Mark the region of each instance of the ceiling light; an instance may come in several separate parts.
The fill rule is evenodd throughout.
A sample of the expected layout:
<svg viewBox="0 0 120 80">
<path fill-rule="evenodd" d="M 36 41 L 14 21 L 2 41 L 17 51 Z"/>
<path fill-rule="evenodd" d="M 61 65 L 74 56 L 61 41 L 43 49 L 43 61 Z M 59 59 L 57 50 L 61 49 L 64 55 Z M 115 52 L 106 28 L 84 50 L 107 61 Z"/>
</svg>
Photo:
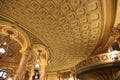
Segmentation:
<svg viewBox="0 0 120 80">
<path fill-rule="evenodd" d="M 4 48 L 0 48 L 0 53 L 1 55 L 5 53 L 5 49 Z"/>
<path fill-rule="evenodd" d="M 38 75 L 35 75 L 35 79 L 38 79 Z"/>
<path fill-rule="evenodd" d="M 114 59 L 118 59 L 118 54 L 120 53 L 116 50 L 115 50 L 111 52 L 111 58 Z"/>
<path fill-rule="evenodd" d="M 3 71 L 0 72 L 0 78 L 3 74 Z"/>
<path fill-rule="evenodd" d="M 3 43 L 1 44 L 0 45 L 0 57 L 7 55 L 7 50 L 8 48 L 7 43 Z"/>
<path fill-rule="evenodd" d="M 4 54 L 4 56 L 7 55 L 7 51 L 8 47 L 7 42 L 3 42 L 1 40 L 0 45 L 0 56 L 1 58 Z M 4 41 L 4 39 L 2 40 Z"/>
<path fill-rule="evenodd" d="M 40 66 L 41 65 L 37 63 L 36 65 L 35 63 L 35 68 L 39 68 Z"/>
<path fill-rule="evenodd" d="M 7 73 L 5 71 L 2 77 L 5 78 L 7 77 Z"/>
<path fill-rule="evenodd" d="M 7 45 L 7 43 L 5 42 L 3 42 L 3 45 Z"/>
<path fill-rule="evenodd" d="M 34 70 L 33 80 L 34 79 L 39 79 L 40 77 L 39 70 Z"/>
<path fill-rule="evenodd" d="M 6 79 L 5 78 L 7 77 L 7 73 L 4 71 L 0 71 L 0 78 Z"/>
<path fill-rule="evenodd" d="M 74 80 L 71 76 L 68 80 Z"/>
<path fill-rule="evenodd" d="M 37 62 L 40 62 L 39 58 L 38 60 L 37 58 Z"/>
</svg>

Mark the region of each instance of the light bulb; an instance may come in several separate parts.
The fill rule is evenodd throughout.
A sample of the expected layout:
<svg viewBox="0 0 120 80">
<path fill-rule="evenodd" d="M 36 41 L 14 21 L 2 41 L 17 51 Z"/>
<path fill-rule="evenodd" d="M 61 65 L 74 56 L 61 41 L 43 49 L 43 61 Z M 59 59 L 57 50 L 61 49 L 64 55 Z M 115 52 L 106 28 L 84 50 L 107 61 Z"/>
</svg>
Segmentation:
<svg viewBox="0 0 120 80">
<path fill-rule="evenodd" d="M 37 58 L 37 62 L 40 62 L 39 58 L 38 60 Z"/>
<path fill-rule="evenodd" d="M 3 73 L 1 70 L 0 75 L 1 78 L 3 74 Z"/>
<path fill-rule="evenodd" d="M 7 77 L 7 73 L 5 72 L 4 72 L 2 77 L 5 78 Z"/>
<path fill-rule="evenodd" d="M 5 43 L 4 41 L 3 45 L 7 45 L 6 41 Z"/>
<path fill-rule="evenodd" d="M 38 64 L 39 63 L 35 64 L 35 68 L 39 68 L 41 66 Z"/>
<path fill-rule="evenodd" d="M 5 53 L 5 49 L 4 48 L 0 48 L 0 54 L 4 54 Z"/>
<path fill-rule="evenodd" d="M 35 79 L 38 79 L 38 77 L 39 76 L 35 75 Z"/>
<path fill-rule="evenodd" d="M 113 59 L 117 59 L 118 57 L 118 52 L 119 51 L 116 50 L 112 51 L 111 58 Z"/>
</svg>

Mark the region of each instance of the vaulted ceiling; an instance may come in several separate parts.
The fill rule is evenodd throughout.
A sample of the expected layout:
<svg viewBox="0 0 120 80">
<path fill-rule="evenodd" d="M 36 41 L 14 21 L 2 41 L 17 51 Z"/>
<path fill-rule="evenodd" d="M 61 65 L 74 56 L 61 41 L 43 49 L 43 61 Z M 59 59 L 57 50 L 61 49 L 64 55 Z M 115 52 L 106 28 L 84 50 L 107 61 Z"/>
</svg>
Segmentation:
<svg viewBox="0 0 120 80">
<path fill-rule="evenodd" d="M 110 31 L 113 25 L 114 15 L 114 7 L 115 1 L 110 0 L 0 0 L 0 12 L 1 20 L 5 21 L 9 20 L 13 23 L 14 23 L 20 26 L 17 26 L 24 30 L 25 31 L 31 41 L 31 45 L 37 44 L 35 42 L 45 45 L 48 48 L 49 52 L 49 59 L 47 67 L 47 71 L 56 71 L 70 68 L 75 66 L 78 62 L 82 61 L 97 51 L 97 53 L 103 51 L 105 48 L 107 41 L 108 40 L 110 35 Z"/>
</svg>

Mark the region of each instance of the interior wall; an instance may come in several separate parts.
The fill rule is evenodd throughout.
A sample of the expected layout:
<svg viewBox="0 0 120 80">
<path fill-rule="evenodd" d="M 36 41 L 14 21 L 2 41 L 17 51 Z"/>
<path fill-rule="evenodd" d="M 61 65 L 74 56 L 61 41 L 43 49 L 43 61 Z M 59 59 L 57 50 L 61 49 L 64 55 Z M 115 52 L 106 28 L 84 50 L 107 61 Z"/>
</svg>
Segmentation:
<svg viewBox="0 0 120 80">
<path fill-rule="evenodd" d="M 46 80 L 59 80 L 57 74 L 48 74 Z"/>
</svg>

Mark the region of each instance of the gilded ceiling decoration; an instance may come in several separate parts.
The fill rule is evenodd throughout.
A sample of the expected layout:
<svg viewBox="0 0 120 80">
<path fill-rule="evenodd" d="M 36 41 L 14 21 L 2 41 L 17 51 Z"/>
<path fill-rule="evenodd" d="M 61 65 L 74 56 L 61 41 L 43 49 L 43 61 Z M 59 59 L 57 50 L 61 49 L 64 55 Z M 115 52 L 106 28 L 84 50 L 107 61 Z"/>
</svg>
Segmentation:
<svg viewBox="0 0 120 80">
<path fill-rule="evenodd" d="M 20 44 L 15 41 L 16 40 L 11 39 L 7 36 L 4 36 L 0 35 L 0 42 L 2 42 L 4 40 L 8 45 L 8 49 L 6 53 L 6 56 L 1 57 L 0 62 L 0 67 L 4 65 L 8 66 L 7 65 L 7 64 L 12 65 L 17 65 L 18 67 L 21 57 L 21 55 L 19 51 L 21 48 Z M 6 64 L 2 64 L 2 62 L 4 63 Z"/>
<path fill-rule="evenodd" d="M 118 53 L 116 57 L 113 57 L 113 54 L 112 53 L 104 53 L 104 54 L 100 54 L 92 57 L 90 57 L 87 59 L 79 63 L 79 64 L 76 65 L 76 73 L 81 73 L 86 70 L 86 69 L 89 70 L 91 67 L 100 66 L 100 65 L 105 65 L 105 64 L 114 64 L 114 62 L 118 62 L 120 60 L 119 55 Z M 119 53 L 119 52 L 118 52 Z M 89 68 L 89 69 L 88 69 Z"/>
<path fill-rule="evenodd" d="M 74 66 L 79 62 L 82 61 L 89 56 L 96 47 L 102 35 L 102 28 L 103 30 L 102 21 L 103 20 L 102 13 L 101 7 L 102 8 L 101 0 L 1 0 L 0 3 L 0 15 L 10 19 L 19 25 L 21 25 L 23 29 L 30 32 L 40 39 L 47 47 L 50 52 L 50 58 L 49 62 L 47 66 L 47 71 L 55 71 L 70 68 Z"/>
</svg>

